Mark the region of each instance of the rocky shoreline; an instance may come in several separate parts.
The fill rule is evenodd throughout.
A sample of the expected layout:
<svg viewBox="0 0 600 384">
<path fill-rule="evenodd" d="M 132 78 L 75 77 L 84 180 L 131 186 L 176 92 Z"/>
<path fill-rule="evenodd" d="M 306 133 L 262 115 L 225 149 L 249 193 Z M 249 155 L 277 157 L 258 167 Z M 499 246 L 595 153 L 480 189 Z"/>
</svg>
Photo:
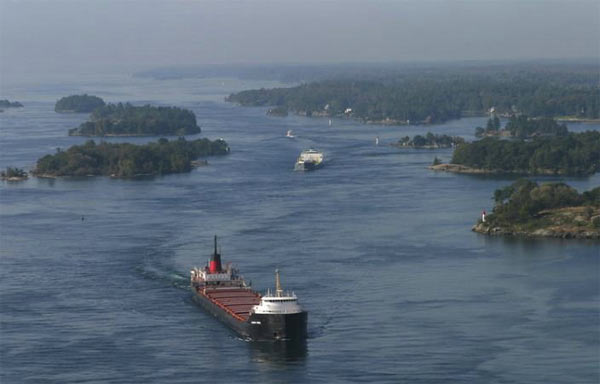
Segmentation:
<svg viewBox="0 0 600 384">
<path fill-rule="evenodd" d="M 594 208 L 587 206 L 582 206 L 578 207 L 574 207 L 554 209 L 541 212 L 540 216 L 534 220 L 534 225 L 524 226 L 514 225 L 509 227 L 507 226 L 497 225 L 492 222 L 484 222 L 480 221 L 472 227 L 472 231 L 478 233 L 493 236 L 509 236 L 531 238 L 551 238 L 574 239 L 585 239 L 600 240 L 600 208 Z"/>
<path fill-rule="evenodd" d="M 28 176 L 24 176 L 16 177 L 18 176 L 13 176 L 11 177 L 0 177 L 1 180 L 5 181 L 14 182 L 23 181 L 28 179 Z"/>
<path fill-rule="evenodd" d="M 442 149 L 453 148 L 453 145 L 447 144 L 443 144 L 421 145 L 403 145 L 399 143 L 392 143 L 388 145 L 396 148 L 405 149 Z"/>
<path fill-rule="evenodd" d="M 447 172 L 469 174 L 490 174 L 497 173 L 499 172 L 477 168 L 473 168 L 466 166 L 458 164 L 439 164 L 437 165 L 432 165 L 427 168 L 431 170 Z"/>
<path fill-rule="evenodd" d="M 562 122 L 582 123 L 600 123 L 600 119 L 586 118 L 575 118 L 563 117 L 559 117 L 555 120 Z"/>
<path fill-rule="evenodd" d="M 484 223 L 478 223 L 472 227 L 472 231 L 475 232 L 491 236 L 508 236 L 532 238 L 551 238 L 574 239 L 587 239 L 600 240 L 600 231 L 580 228 L 565 228 L 555 227 L 538 229 L 531 231 L 516 230 L 500 227 L 489 226 Z"/>
<path fill-rule="evenodd" d="M 476 174 L 499 175 L 503 174 L 520 175 L 532 175 L 532 173 L 528 171 L 524 170 L 518 170 L 512 171 L 475 168 L 459 164 L 444 163 L 443 164 L 432 165 L 428 167 L 429 170 L 465 174 Z M 543 169 L 539 169 L 534 175 L 554 175 L 561 174 L 551 170 Z"/>
</svg>

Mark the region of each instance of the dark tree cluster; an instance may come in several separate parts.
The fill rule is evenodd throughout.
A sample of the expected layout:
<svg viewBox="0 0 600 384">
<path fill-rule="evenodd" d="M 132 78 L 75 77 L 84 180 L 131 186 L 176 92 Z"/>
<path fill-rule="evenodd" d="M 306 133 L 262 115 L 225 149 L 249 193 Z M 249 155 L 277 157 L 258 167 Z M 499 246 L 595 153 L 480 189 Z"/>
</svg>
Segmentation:
<svg viewBox="0 0 600 384">
<path fill-rule="evenodd" d="M 487 136 L 494 136 L 506 134 L 506 136 L 522 139 L 544 136 L 564 136 L 568 134 L 568 127 L 564 124 L 560 124 L 553 119 L 545 117 L 541 118 L 531 118 L 526 115 L 512 115 L 504 129 L 500 129 L 500 122 L 497 116 L 489 119 L 485 129 L 481 127 L 477 127 L 474 135 L 478 137 Z"/>
<path fill-rule="evenodd" d="M 396 146 L 418 148 L 447 148 L 452 147 L 465 142 L 463 138 L 456 136 L 443 135 L 439 135 L 428 132 L 425 136 L 419 135 L 414 136 L 412 139 L 408 136 L 401 139 L 396 143 Z"/>
<path fill-rule="evenodd" d="M 121 177 L 133 177 L 137 175 L 155 175 L 187 172 L 191 170 L 192 166 L 191 162 L 202 156 L 224 155 L 230 151 L 226 142 L 221 139 L 213 141 L 206 139 L 199 139 L 192 141 L 186 141 L 183 137 L 172 141 L 162 138 L 157 141 L 142 145 L 136 145 L 128 143 L 112 143 L 102 142 L 98 144 L 91 140 L 82 145 L 71 146 L 67 151 L 57 150 L 56 154 L 44 156 L 37 161 L 35 174 L 49 176 L 76 176 L 99 175 Z"/>
<path fill-rule="evenodd" d="M 385 77 L 375 80 L 338 79 L 317 81 L 289 88 L 249 90 L 230 95 L 226 100 L 248 106 L 281 106 L 300 114 L 335 116 L 350 116 L 366 121 L 376 122 L 388 119 L 400 123 L 435 123 L 470 115 L 482 115 L 492 108 L 499 114 L 523 113 L 535 117 L 546 117 L 569 116 L 580 118 L 597 119 L 600 115 L 600 88 L 597 83 L 578 81 L 578 74 L 560 74 L 561 82 L 555 79 L 557 73 L 541 73 L 525 77 L 515 74 L 505 76 L 464 72 L 445 76 L 431 76 L 425 73 L 416 73 L 412 76 Z M 573 78 L 573 83 L 568 82 L 568 78 Z"/>
<path fill-rule="evenodd" d="M 485 219 L 489 221 L 494 225 L 508 226 L 529 221 L 544 210 L 580 206 L 587 206 L 600 207 L 600 186 L 581 194 L 575 189 L 564 183 L 550 183 L 539 185 L 535 182 L 525 179 L 520 179 L 511 185 L 495 191 L 494 198 L 496 203 L 492 214 Z"/>
<path fill-rule="evenodd" d="M 0 171 L 0 177 L 3 178 L 14 178 L 12 177 L 22 178 L 27 177 L 27 172 L 22 169 L 18 168 L 8 167 L 4 170 Z"/>
<path fill-rule="evenodd" d="M 501 126 L 500 120 L 496 114 L 492 118 L 488 119 L 485 129 L 481 127 L 477 127 L 475 131 L 475 136 L 478 137 L 482 137 L 486 135 L 496 135 L 500 134 Z"/>
<path fill-rule="evenodd" d="M 565 124 L 560 124 L 551 118 L 532 119 L 525 115 L 521 115 L 517 116 L 512 116 L 507 124 L 505 128 L 510 134 L 511 136 L 523 139 L 538 136 L 565 136 L 568 134 L 568 130 Z"/>
<path fill-rule="evenodd" d="M 569 133 L 565 136 L 542 137 L 531 140 L 502 140 L 494 138 L 485 138 L 475 142 L 458 145 L 453 154 L 452 163 L 485 170 L 492 172 L 503 172 L 533 174 L 590 175 L 600 171 L 600 131 L 587 131 L 580 133 Z"/>
<path fill-rule="evenodd" d="M 95 109 L 92 113 L 89 121 L 82 124 L 77 128 L 69 130 L 69 135 L 90 136 L 104 136 L 111 135 L 128 136 L 142 136 L 163 135 L 180 136 L 200 133 L 201 129 L 197 124 L 195 114 L 188 110 L 176 107 L 157 107 L 148 105 L 137 107 L 127 103 L 120 103 L 116 104 L 109 104 Z"/>
<path fill-rule="evenodd" d="M 0 108 L 17 108 L 24 107 L 22 106 L 24 105 L 17 101 L 12 102 L 7 99 L 4 99 L 0 100 Z"/>
<path fill-rule="evenodd" d="M 64 112 L 87 113 L 91 112 L 96 108 L 104 106 L 105 104 L 104 100 L 99 97 L 91 95 L 84 94 L 82 95 L 73 95 L 61 98 L 56 102 L 55 107 L 55 112 L 64 113 Z"/>
</svg>

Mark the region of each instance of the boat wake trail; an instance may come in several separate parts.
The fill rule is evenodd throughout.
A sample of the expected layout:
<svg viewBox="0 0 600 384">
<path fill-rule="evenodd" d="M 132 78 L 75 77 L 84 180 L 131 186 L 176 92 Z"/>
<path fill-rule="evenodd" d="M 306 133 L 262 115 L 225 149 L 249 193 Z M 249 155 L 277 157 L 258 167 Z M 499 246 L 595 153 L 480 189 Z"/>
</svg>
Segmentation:
<svg viewBox="0 0 600 384">
<path fill-rule="evenodd" d="M 166 285 L 170 285 L 183 290 L 189 290 L 189 277 L 176 270 L 173 266 L 167 263 L 173 258 L 157 252 L 154 252 L 145 256 L 141 264 L 136 267 L 136 269 L 145 279 L 162 282 Z"/>
</svg>

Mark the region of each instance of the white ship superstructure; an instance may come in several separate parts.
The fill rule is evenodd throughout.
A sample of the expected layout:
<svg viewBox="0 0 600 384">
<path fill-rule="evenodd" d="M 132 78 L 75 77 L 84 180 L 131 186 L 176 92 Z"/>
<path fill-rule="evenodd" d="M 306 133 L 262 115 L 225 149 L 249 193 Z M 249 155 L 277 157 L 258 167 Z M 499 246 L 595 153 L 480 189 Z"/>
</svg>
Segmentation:
<svg viewBox="0 0 600 384">
<path fill-rule="evenodd" d="M 302 151 L 296 162 L 295 166 L 295 170 L 299 170 L 304 171 L 316 169 L 322 166 L 324 157 L 322 152 L 312 149 Z"/>
</svg>

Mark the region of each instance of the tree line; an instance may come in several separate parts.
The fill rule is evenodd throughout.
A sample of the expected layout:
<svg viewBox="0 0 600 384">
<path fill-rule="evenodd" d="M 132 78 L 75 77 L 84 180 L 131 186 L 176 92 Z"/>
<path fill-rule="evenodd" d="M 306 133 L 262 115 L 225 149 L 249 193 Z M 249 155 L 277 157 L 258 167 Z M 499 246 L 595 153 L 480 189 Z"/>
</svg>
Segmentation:
<svg viewBox="0 0 600 384">
<path fill-rule="evenodd" d="M 58 149 L 56 153 L 38 159 L 34 174 L 46 176 L 76 176 L 99 175 L 121 177 L 133 177 L 137 175 L 155 175 L 188 172 L 192 169 L 192 162 L 202 156 L 224 155 L 230 151 L 226 142 L 221 139 L 213 141 L 204 138 L 191 141 L 180 138 L 172 141 L 162 138 L 157 141 L 142 145 L 136 145 L 128 143 L 114 143 L 102 142 L 98 144 L 92 140 L 88 140 L 85 144 L 72 146 L 65 151 Z"/>
<path fill-rule="evenodd" d="M 7 99 L 1 99 L 0 102 L 0 108 L 18 108 L 23 107 L 23 104 L 17 101 L 12 102 Z"/>
<path fill-rule="evenodd" d="M 494 191 L 495 206 L 492 214 L 488 215 L 486 219 L 491 225 L 506 226 L 510 227 L 517 223 L 525 223 L 533 219 L 543 210 L 580 206 L 600 207 L 600 186 L 580 194 L 577 190 L 564 183 L 549 183 L 540 185 L 535 182 L 525 179 L 520 179 L 510 185 Z M 600 228 L 600 220 L 594 220 L 593 224 Z"/>
<path fill-rule="evenodd" d="M 248 106 L 280 106 L 302 115 L 349 116 L 368 122 L 379 122 L 387 119 L 400 124 L 431 123 L 442 122 L 464 116 L 484 114 L 493 108 L 496 113 L 509 115 L 519 113 L 535 117 L 549 117 L 568 116 L 585 119 L 598 119 L 600 115 L 600 88 L 596 82 L 578 81 L 578 74 L 561 74 L 566 78 L 574 77 L 573 83 L 555 80 L 556 73 L 539 73 L 534 76 L 487 74 L 461 72 L 447 77 L 416 73 L 412 76 L 386 77 L 375 80 L 340 79 L 316 81 L 288 88 L 280 88 L 249 90 L 229 95 L 226 100 Z"/>
<path fill-rule="evenodd" d="M 97 108 L 106 105 L 103 99 L 99 97 L 91 95 L 84 94 L 82 95 L 73 95 L 64 97 L 58 100 L 55 105 L 55 112 L 63 113 L 64 112 L 87 113 L 91 112 Z"/>
<path fill-rule="evenodd" d="M 27 176 L 27 172 L 22 169 L 14 167 L 6 167 L 6 169 L 1 171 L 0 172 L 0 178 L 15 178 L 13 177 L 20 178 L 26 178 Z"/>
<path fill-rule="evenodd" d="M 451 136 L 443 134 L 442 135 L 434 134 L 428 131 L 427 134 L 423 136 L 421 135 L 415 135 L 412 139 L 408 136 L 401 138 L 394 146 L 404 147 L 419 148 L 448 148 L 465 142 L 465 140 L 458 136 Z"/>
<path fill-rule="evenodd" d="M 527 115 L 512 115 L 509 120 L 504 129 L 500 129 L 500 121 L 498 117 L 494 116 L 487 121 L 486 128 L 476 127 L 475 134 L 476 137 L 491 136 L 508 136 L 521 139 L 531 138 L 539 136 L 565 136 L 569 133 L 566 124 L 560 124 L 553 119 L 545 117 L 536 119 L 529 118 Z"/>
<path fill-rule="evenodd" d="M 541 137 L 530 140 L 502 140 L 488 137 L 478 141 L 458 145 L 454 151 L 451 162 L 469 167 L 488 170 L 492 172 L 505 172 L 531 174 L 591 175 L 600 171 L 600 131 L 587 131 L 580 133 L 569 133 L 565 136 Z"/>
<path fill-rule="evenodd" d="M 135 136 L 150 135 L 167 135 L 182 136 L 188 134 L 196 134 L 202 131 L 197 124 L 195 114 L 188 110 L 176 107 L 156 107 L 149 105 L 137 107 L 127 103 L 106 104 L 93 110 L 89 121 L 82 124 L 77 128 L 69 129 L 69 135 L 92 136 L 121 135 L 131 135 Z"/>
</svg>

